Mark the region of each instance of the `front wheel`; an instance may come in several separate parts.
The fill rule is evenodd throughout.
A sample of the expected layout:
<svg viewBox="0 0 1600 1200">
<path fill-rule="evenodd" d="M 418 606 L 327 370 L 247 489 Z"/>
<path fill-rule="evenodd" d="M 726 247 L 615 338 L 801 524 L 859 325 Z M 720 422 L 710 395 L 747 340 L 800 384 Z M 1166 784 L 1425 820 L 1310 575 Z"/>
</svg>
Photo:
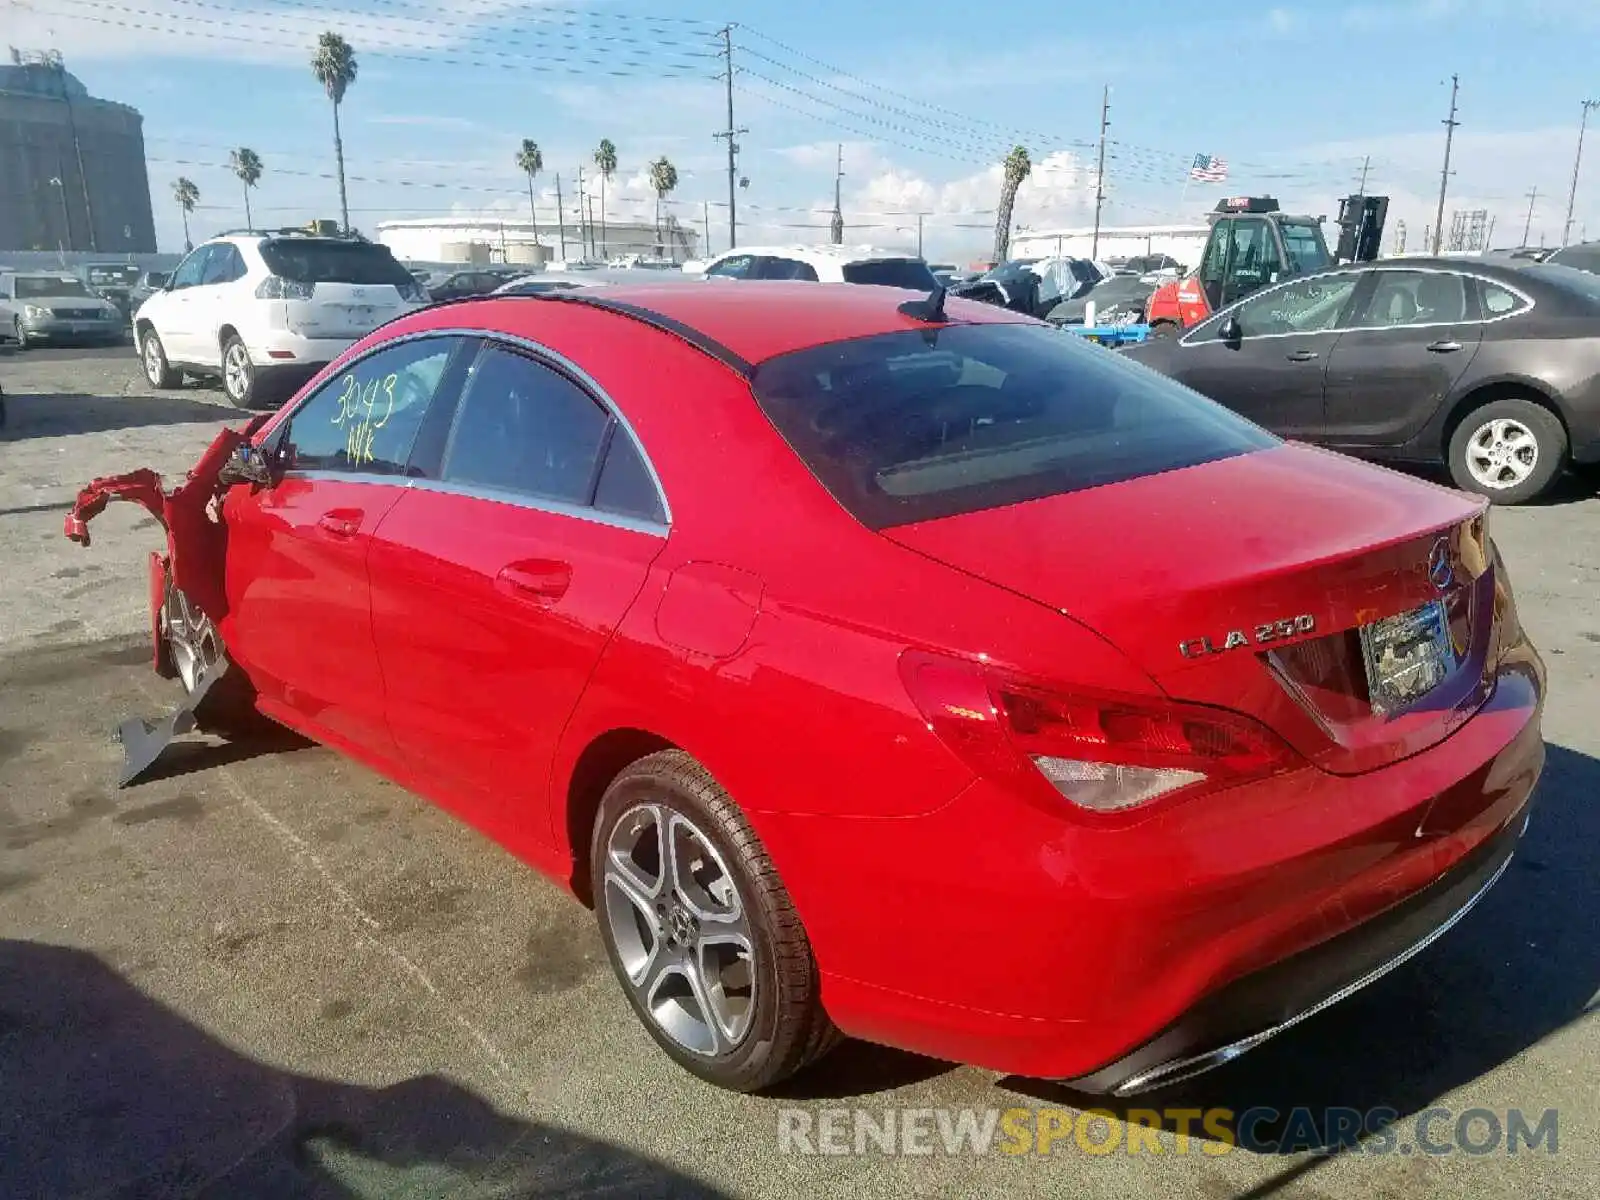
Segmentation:
<svg viewBox="0 0 1600 1200">
<path fill-rule="evenodd" d="M 150 329 L 145 332 L 140 349 L 145 374 L 151 386 L 160 389 L 169 389 L 178 387 L 181 382 L 181 374 L 170 366 L 160 339 L 154 330 Z"/>
<path fill-rule="evenodd" d="M 636 1014 L 662 1049 L 684 1068 L 707 1082 L 741 1092 L 759 1091 L 788 1078 L 830 1050 L 840 1038 L 820 1004 L 818 970 L 804 931 L 773 865 L 737 806 L 698 763 L 679 750 L 649 755 L 625 769 L 606 790 L 595 825 L 591 847 L 591 868 L 602 938 L 618 978 Z"/>
<path fill-rule="evenodd" d="M 168 574 L 166 594 L 158 620 L 167 658 L 186 694 L 191 698 L 208 678 L 222 670 L 193 710 L 197 729 L 229 738 L 245 736 L 261 728 L 263 721 L 254 708 L 255 691 L 238 666 L 226 661 L 223 644 L 210 618 L 191 603 Z"/>
<path fill-rule="evenodd" d="M 1494 401 L 1470 412 L 1451 436 L 1448 453 L 1448 468 L 1457 487 L 1488 497 L 1495 504 L 1513 505 L 1529 502 L 1547 492 L 1563 470 L 1568 441 L 1562 422 L 1549 410 L 1530 400 L 1512 398 Z"/>
</svg>

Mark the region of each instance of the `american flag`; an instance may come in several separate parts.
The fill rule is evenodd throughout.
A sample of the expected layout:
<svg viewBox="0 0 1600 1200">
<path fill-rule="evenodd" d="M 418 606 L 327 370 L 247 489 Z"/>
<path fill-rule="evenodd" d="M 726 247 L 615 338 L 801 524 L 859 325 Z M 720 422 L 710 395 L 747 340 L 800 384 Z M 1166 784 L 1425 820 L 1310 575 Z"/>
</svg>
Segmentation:
<svg viewBox="0 0 1600 1200">
<path fill-rule="evenodd" d="M 1219 183 L 1227 179 L 1228 169 L 1226 160 L 1221 157 L 1198 153 L 1195 157 L 1189 173 L 1189 179 L 1193 182 Z"/>
</svg>

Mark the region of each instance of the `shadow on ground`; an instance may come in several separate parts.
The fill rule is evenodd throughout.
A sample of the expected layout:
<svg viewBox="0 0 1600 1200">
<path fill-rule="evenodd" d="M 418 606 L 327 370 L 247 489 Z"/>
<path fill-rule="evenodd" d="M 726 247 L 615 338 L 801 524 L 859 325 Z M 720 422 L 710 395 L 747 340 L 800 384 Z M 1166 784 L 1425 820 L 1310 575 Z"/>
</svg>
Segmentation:
<svg viewBox="0 0 1600 1200">
<path fill-rule="evenodd" d="M 1299 1105 L 1318 1115 L 1315 1139 L 1279 1146 L 1280 1153 L 1337 1147 L 1320 1118 L 1328 1108 L 1388 1109 L 1403 1117 L 1420 1111 L 1595 1010 L 1600 983 L 1600 942 L 1594 938 L 1597 883 L 1600 879 L 1600 760 L 1563 747 L 1550 745 L 1530 827 L 1505 877 L 1463 921 L 1435 945 L 1388 976 L 1225 1068 L 1144 1096 L 1110 1102 L 1039 1081 L 1006 1078 L 1001 1086 L 1048 1103 L 1105 1108 L 1124 1117 L 1133 1109 L 1228 1108 L 1236 1114 L 1264 1106 L 1284 1115 Z M 1253 1132 L 1263 1143 L 1278 1141 L 1285 1123 L 1265 1120 Z"/>
<path fill-rule="evenodd" d="M 57 394 L 16 393 L 8 389 L 5 396 L 6 422 L 0 429 L 0 442 L 102 432 L 131 427 L 203 423 L 216 424 L 245 419 L 250 415 L 218 401 L 175 394 L 156 396 L 101 396 L 75 393 Z M 197 397 L 210 393 L 198 392 Z"/>
<path fill-rule="evenodd" d="M 132 985 L 91 953 L 50 945 L 0 939 L 0 1039 L 7 1069 L 0 1073 L 0 1196 L 93 1196 L 110 1200 L 179 1195 L 205 1198 L 446 1196 L 715 1197 L 720 1194 L 654 1160 L 568 1131 L 506 1116 L 470 1091 L 438 1077 L 417 1077 L 389 1087 L 369 1088 L 285 1072 L 238 1053 Z"/>
</svg>

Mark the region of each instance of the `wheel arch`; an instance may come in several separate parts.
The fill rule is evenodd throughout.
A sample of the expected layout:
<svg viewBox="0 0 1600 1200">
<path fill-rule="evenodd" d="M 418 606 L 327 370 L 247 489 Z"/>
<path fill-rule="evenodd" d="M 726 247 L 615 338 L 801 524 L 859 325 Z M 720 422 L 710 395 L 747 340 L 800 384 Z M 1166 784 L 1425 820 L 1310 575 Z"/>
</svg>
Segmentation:
<svg viewBox="0 0 1600 1200">
<path fill-rule="evenodd" d="M 230 323 L 224 323 L 218 328 L 216 340 L 220 363 L 222 352 L 230 337 L 242 337 L 235 326 Z"/>
<path fill-rule="evenodd" d="M 587 907 L 593 907 L 594 900 L 588 852 L 594 823 L 603 797 L 610 784 L 632 763 L 659 751 L 682 748 L 657 733 L 637 727 L 616 727 L 592 738 L 577 757 L 563 793 L 565 828 L 572 859 L 570 890 Z"/>
<path fill-rule="evenodd" d="M 1523 377 L 1510 376 L 1479 382 L 1454 401 L 1442 426 L 1439 448 L 1440 461 L 1448 463 L 1451 443 L 1456 432 L 1474 411 L 1488 404 L 1505 399 L 1522 399 L 1536 404 L 1552 413 L 1561 424 L 1568 439 L 1570 455 L 1571 425 L 1560 403 L 1547 387 L 1537 381 Z"/>
</svg>

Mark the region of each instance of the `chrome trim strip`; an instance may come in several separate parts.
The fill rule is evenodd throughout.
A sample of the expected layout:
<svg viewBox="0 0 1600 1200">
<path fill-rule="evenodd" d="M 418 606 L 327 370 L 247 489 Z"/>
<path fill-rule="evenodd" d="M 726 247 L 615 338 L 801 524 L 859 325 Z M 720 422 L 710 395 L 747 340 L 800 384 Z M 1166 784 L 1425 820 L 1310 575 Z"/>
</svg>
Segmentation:
<svg viewBox="0 0 1600 1200">
<path fill-rule="evenodd" d="M 1199 1074 L 1226 1063 L 1257 1047 L 1272 1037 L 1297 1025 L 1345 999 L 1386 975 L 1425 950 L 1462 920 L 1501 878 L 1514 858 L 1514 849 L 1479 889 L 1442 923 L 1393 958 L 1310 1007 L 1263 1031 L 1202 1054 L 1163 1063 L 1132 1076 L 1113 1089 L 1110 1094 L 1117 1097 L 1134 1095 Z M 1526 814 L 1522 832 L 1528 827 Z"/>
<path fill-rule="evenodd" d="M 469 337 L 492 343 L 497 342 L 527 350 L 570 375 L 602 405 L 631 440 L 656 490 L 668 527 L 672 520 L 672 509 L 662 480 L 641 440 L 626 416 L 594 378 L 575 362 L 559 352 L 526 338 L 493 330 L 451 327 L 416 331 L 391 338 L 370 347 L 357 357 L 338 363 L 338 370 L 330 373 L 328 380 L 381 351 L 403 343 L 437 337 Z M 541 503 L 528 503 L 529 497 L 519 493 L 479 497 L 538 507 Z M 296 472 L 301 477 L 359 479 L 359 473 L 321 472 Z M 308 389 L 300 404 L 273 419 L 273 432 L 285 421 L 292 421 L 294 411 L 306 403 L 313 391 Z M 652 532 L 662 527 L 631 518 L 615 517 L 621 521 L 632 521 Z M 612 514 L 596 513 L 603 523 L 612 523 Z M 562 509 L 574 509 L 569 515 L 578 515 L 572 505 Z"/>
<path fill-rule="evenodd" d="M 319 470 L 287 471 L 281 478 L 309 481 L 328 481 L 374 485 L 385 485 L 402 489 L 457 496 L 513 506 L 552 515 L 568 517 L 616 528 L 665 538 L 671 530 L 665 524 L 505 489 L 410 478 L 400 476 Z"/>
<path fill-rule="evenodd" d="M 1394 325 L 1339 328 L 1292 333 L 1259 334 L 1248 337 L 1243 341 L 1260 341 L 1285 338 L 1299 338 L 1359 332 L 1392 332 L 1398 330 L 1488 325 L 1526 314 L 1536 306 L 1537 301 L 1513 285 L 1466 270 L 1455 270 L 1433 266 L 1385 265 L 1367 268 L 1379 271 L 1409 271 L 1420 273 L 1459 275 L 1483 283 L 1490 283 L 1517 296 L 1525 302 L 1525 307 L 1492 317 L 1454 321 Z M 1215 344 L 1217 340 L 1214 334 L 1203 338 L 1194 337 L 1197 333 L 1228 313 L 1270 292 L 1314 279 L 1347 274 L 1361 275 L 1357 271 L 1331 271 L 1308 276 L 1297 276 L 1251 294 L 1215 313 L 1178 340 L 1181 347 Z"/>
</svg>

